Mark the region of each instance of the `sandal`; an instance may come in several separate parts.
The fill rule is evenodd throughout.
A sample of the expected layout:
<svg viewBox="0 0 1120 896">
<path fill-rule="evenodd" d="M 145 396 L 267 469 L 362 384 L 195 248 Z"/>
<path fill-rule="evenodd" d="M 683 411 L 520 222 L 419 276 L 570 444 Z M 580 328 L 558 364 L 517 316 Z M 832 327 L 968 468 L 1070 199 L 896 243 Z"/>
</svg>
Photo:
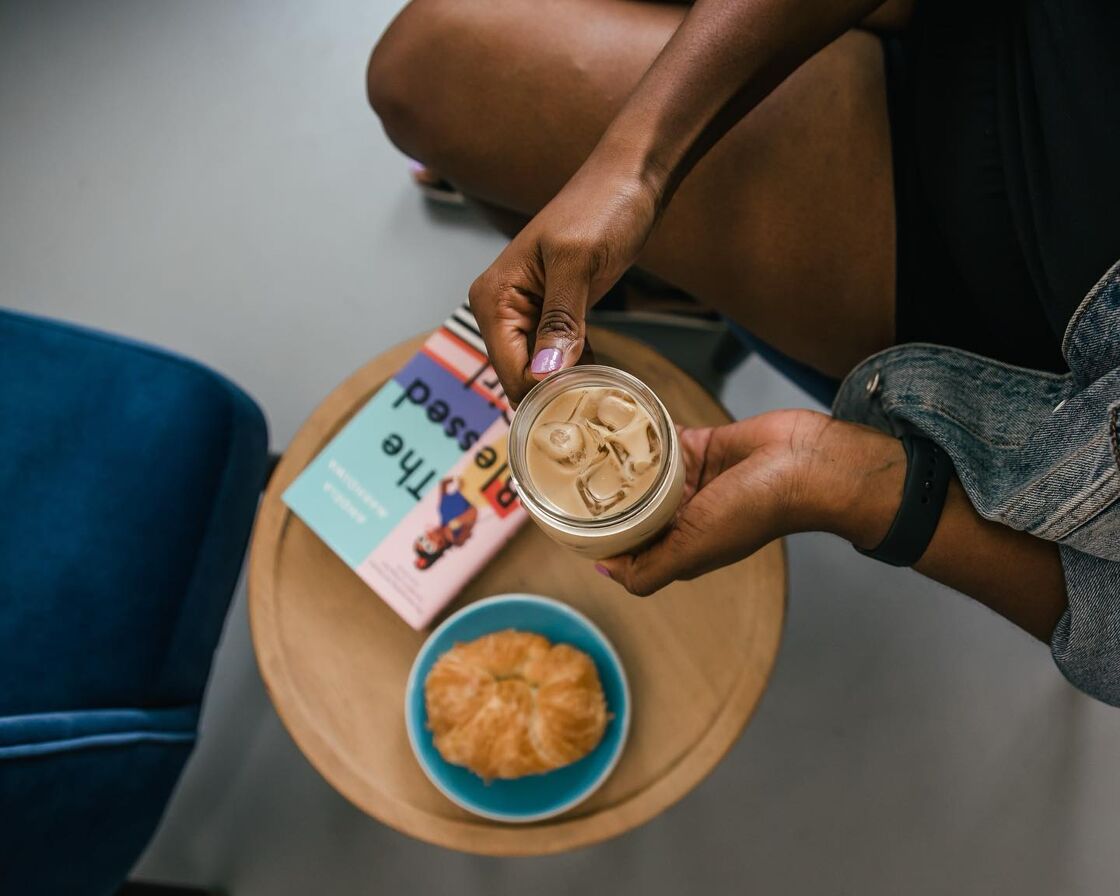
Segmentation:
<svg viewBox="0 0 1120 896">
<path fill-rule="evenodd" d="M 465 196 L 437 172 L 420 162 L 410 159 L 409 164 L 412 180 L 427 199 L 435 203 L 451 206 L 465 206 Z"/>
</svg>

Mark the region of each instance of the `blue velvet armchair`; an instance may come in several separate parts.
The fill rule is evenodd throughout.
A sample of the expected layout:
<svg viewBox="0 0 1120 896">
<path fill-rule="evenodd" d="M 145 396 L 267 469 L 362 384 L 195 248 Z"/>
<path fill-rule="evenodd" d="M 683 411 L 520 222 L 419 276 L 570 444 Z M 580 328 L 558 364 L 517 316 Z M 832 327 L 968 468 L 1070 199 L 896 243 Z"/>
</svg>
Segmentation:
<svg viewBox="0 0 1120 896">
<path fill-rule="evenodd" d="M 114 894 L 150 838 L 195 741 L 201 697 L 241 563 L 267 466 L 267 429 L 259 408 L 241 389 L 199 364 L 141 344 L 60 323 L 0 310 L 0 894 Z"/>
</svg>

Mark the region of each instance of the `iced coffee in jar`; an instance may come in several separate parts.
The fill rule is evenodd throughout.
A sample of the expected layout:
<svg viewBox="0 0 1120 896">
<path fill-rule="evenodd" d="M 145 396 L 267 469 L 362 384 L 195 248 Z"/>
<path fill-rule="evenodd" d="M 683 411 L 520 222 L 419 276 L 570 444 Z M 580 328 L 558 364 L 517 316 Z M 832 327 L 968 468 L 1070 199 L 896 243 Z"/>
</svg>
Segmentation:
<svg viewBox="0 0 1120 896">
<path fill-rule="evenodd" d="M 660 533 L 672 519 L 681 501 L 685 473 L 677 434 L 667 411 L 653 392 L 637 378 L 614 367 L 587 365 L 562 370 L 537 384 L 518 407 L 510 427 L 509 448 L 511 473 L 523 506 L 538 525 L 556 541 L 591 559 L 599 559 L 634 550 Z"/>
</svg>

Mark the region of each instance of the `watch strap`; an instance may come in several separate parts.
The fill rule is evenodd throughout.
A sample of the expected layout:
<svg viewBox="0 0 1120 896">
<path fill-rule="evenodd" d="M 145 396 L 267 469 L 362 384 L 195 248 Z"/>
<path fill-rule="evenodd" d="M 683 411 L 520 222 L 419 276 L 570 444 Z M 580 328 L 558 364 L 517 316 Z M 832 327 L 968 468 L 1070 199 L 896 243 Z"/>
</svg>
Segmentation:
<svg viewBox="0 0 1120 896">
<path fill-rule="evenodd" d="M 901 503 L 889 530 L 878 546 L 867 550 L 856 547 L 861 553 L 894 566 L 911 566 L 918 562 L 932 540 L 942 513 L 953 468 L 948 456 L 936 443 L 924 436 L 908 434 L 901 438 L 907 457 L 907 468 Z"/>
</svg>

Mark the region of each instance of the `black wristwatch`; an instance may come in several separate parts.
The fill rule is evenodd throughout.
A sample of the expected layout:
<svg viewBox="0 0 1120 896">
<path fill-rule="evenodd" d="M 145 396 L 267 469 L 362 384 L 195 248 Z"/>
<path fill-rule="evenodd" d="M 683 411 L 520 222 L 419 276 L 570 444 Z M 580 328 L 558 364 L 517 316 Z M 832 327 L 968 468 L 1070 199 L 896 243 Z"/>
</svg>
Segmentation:
<svg viewBox="0 0 1120 896">
<path fill-rule="evenodd" d="M 931 440 L 923 436 L 907 434 L 901 438 L 907 457 L 907 470 L 901 503 L 890 528 L 881 543 L 873 549 L 866 550 L 856 547 L 861 553 L 894 566 L 912 566 L 921 558 L 933 537 L 940 519 L 953 469 L 948 455 Z"/>
</svg>

